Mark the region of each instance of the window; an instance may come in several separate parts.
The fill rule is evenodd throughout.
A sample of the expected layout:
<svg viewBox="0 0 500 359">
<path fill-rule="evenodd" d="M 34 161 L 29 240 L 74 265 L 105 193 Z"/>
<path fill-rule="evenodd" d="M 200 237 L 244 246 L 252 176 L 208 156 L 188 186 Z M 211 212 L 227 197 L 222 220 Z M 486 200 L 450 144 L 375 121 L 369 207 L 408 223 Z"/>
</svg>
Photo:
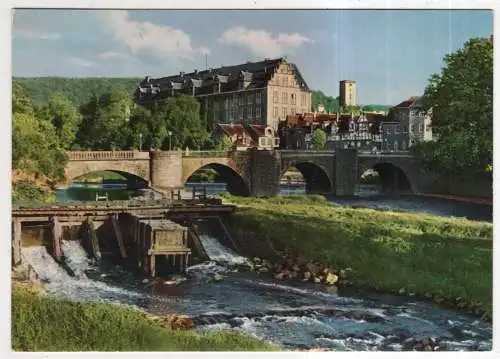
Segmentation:
<svg viewBox="0 0 500 359">
<path fill-rule="evenodd" d="M 225 105 L 224 103 L 225 107 L 226 112 L 230 107 L 230 99 L 228 96 L 225 100 Z"/>
<path fill-rule="evenodd" d="M 244 116 L 243 110 L 245 109 L 243 107 L 239 107 L 238 110 L 238 116 L 239 120 L 243 120 Z"/>
<path fill-rule="evenodd" d="M 424 132 L 424 126 L 421 122 L 419 125 L 419 131 L 420 133 Z"/>
<path fill-rule="evenodd" d="M 398 134 L 400 131 L 400 125 L 399 124 L 395 126 L 395 134 Z"/>
<path fill-rule="evenodd" d="M 291 112 L 294 116 L 297 112 L 297 111 L 295 107 L 293 107 L 291 108 Z"/>
<path fill-rule="evenodd" d="M 249 94 L 247 98 L 247 103 L 249 104 L 253 104 L 255 95 L 252 93 L 253 94 Z"/>
<path fill-rule="evenodd" d="M 260 104 L 261 102 L 261 93 L 259 92 L 255 94 L 256 100 L 256 104 Z"/>
<path fill-rule="evenodd" d="M 407 126 L 403 126 L 403 133 L 407 133 L 408 131 L 408 130 Z"/>
<path fill-rule="evenodd" d="M 305 106 L 306 104 L 306 96 L 307 95 L 303 94 L 301 96 L 301 105 Z"/>
<path fill-rule="evenodd" d="M 239 105 L 244 105 L 245 101 L 244 93 L 243 95 L 242 93 L 239 97 Z"/>
<path fill-rule="evenodd" d="M 394 142 L 394 151 L 398 151 L 398 142 L 396 139 Z"/>
<path fill-rule="evenodd" d="M 426 127 L 425 125 L 425 130 L 426 132 L 430 132 L 431 130 L 431 126 L 427 125 Z"/>
<path fill-rule="evenodd" d="M 279 103 L 279 98 L 278 91 L 274 91 L 273 98 L 274 96 L 274 103 Z"/>
<path fill-rule="evenodd" d="M 286 76 L 284 76 L 282 82 L 284 87 L 288 87 L 288 77 Z"/>
<path fill-rule="evenodd" d="M 261 107 L 259 106 L 256 107 L 256 112 L 255 116 L 257 119 L 261 118 Z"/>
<path fill-rule="evenodd" d="M 250 119 L 253 117 L 253 105 L 252 107 L 251 105 L 247 107 L 247 118 Z"/>
<path fill-rule="evenodd" d="M 284 107 L 282 109 L 282 116 L 284 120 L 286 117 L 287 109 L 288 108 Z"/>
<path fill-rule="evenodd" d="M 274 118 L 277 118 L 279 115 L 278 111 L 279 111 L 278 107 L 274 107 Z"/>
<path fill-rule="evenodd" d="M 402 150 L 406 150 L 406 141 L 403 140 L 402 143 L 401 148 L 402 146 Z"/>
<path fill-rule="evenodd" d="M 296 99 L 295 94 L 292 93 L 291 96 L 291 104 L 294 105 L 296 104 Z"/>
<path fill-rule="evenodd" d="M 287 104 L 288 102 L 288 94 L 285 92 L 283 92 L 282 95 L 282 102 L 283 104 Z"/>
</svg>

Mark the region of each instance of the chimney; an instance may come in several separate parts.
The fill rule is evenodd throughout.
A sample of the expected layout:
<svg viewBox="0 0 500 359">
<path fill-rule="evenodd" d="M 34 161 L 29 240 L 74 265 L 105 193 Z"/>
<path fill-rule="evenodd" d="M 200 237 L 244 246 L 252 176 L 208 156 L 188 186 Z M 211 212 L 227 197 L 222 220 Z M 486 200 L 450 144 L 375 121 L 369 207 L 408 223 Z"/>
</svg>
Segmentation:
<svg viewBox="0 0 500 359">
<path fill-rule="evenodd" d="M 194 75 L 198 75 L 198 69 L 195 69 L 194 71 Z"/>
<path fill-rule="evenodd" d="M 183 76 L 184 78 L 184 73 L 185 75 L 184 71 L 181 71 L 180 74 L 181 79 Z"/>
</svg>

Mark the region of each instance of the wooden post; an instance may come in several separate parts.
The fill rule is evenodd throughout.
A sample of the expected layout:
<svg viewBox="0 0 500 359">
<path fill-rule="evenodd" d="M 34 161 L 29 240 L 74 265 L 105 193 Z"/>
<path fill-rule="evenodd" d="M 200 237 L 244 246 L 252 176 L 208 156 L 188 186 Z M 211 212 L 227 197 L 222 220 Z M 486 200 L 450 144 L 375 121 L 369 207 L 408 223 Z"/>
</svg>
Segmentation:
<svg viewBox="0 0 500 359">
<path fill-rule="evenodd" d="M 196 188 L 197 187 L 193 186 L 192 195 L 192 196 L 193 201 L 196 197 Z"/>
<path fill-rule="evenodd" d="M 62 229 L 61 225 L 57 217 L 52 217 L 52 229 L 53 249 L 53 253 L 56 260 L 59 261 L 62 259 L 61 245 Z"/>
<path fill-rule="evenodd" d="M 121 230 L 119 224 L 117 220 L 116 215 L 110 215 L 115 234 L 116 238 L 117 238 L 118 244 L 122 258 L 125 259 L 127 258 L 126 248 L 125 247 Z"/>
<path fill-rule="evenodd" d="M 96 233 L 95 230 L 93 221 L 89 218 L 87 220 L 88 231 L 89 233 L 90 244 L 93 254 L 96 260 L 100 261 L 101 257 L 101 254 L 99 245 L 99 241 Z"/>
<path fill-rule="evenodd" d="M 14 219 L 12 222 L 12 263 L 15 267 L 21 263 L 21 248 L 22 232 L 22 228 L 21 221 L 18 219 Z"/>
<path fill-rule="evenodd" d="M 154 278 L 156 276 L 155 259 L 156 256 L 155 255 L 151 255 L 150 258 L 150 266 L 149 270 L 150 272 L 150 276 Z"/>
</svg>

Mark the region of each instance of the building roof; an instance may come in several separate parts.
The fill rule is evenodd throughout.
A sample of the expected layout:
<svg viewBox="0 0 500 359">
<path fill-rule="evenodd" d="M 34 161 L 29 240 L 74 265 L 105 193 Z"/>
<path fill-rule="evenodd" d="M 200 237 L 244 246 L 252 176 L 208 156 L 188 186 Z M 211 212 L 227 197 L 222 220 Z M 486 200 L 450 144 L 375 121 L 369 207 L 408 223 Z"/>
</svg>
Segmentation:
<svg viewBox="0 0 500 359">
<path fill-rule="evenodd" d="M 266 126 L 264 125 L 249 124 L 248 126 L 252 133 L 253 131 L 255 135 L 254 139 L 256 136 L 257 138 L 260 137 L 265 136 L 265 130 Z"/>
<path fill-rule="evenodd" d="M 220 128 L 220 130 L 230 137 L 237 136 L 241 136 L 252 137 L 243 124 L 217 124 L 216 127 Z"/>
<path fill-rule="evenodd" d="M 411 96 L 411 97 L 403 101 L 394 107 L 397 108 L 406 108 L 411 107 L 418 99 L 420 103 L 422 99 L 422 96 Z"/>
<path fill-rule="evenodd" d="M 194 86 L 196 95 L 210 94 L 218 91 L 218 85 L 221 93 L 241 90 L 241 82 L 245 83 L 244 90 L 266 87 L 269 81 L 281 63 L 285 62 L 289 64 L 296 77 L 302 89 L 310 91 L 308 86 L 300 72 L 295 64 L 287 62 L 284 58 L 278 58 L 276 59 L 267 59 L 257 62 L 249 62 L 237 65 L 227 66 L 201 71 L 196 71 L 189 73 L 185 73 L 181 72 L 178 74 L 160 78 L 151 78 L 147 77 L 139 84 L 137 92 L 144 92 L 145 88 L 155 89 L 158 94 L 157 98 L 162 98 L 166 97 L 171 93 L 172 89 L 182 92 L 191 93 Z"/>
</svg>

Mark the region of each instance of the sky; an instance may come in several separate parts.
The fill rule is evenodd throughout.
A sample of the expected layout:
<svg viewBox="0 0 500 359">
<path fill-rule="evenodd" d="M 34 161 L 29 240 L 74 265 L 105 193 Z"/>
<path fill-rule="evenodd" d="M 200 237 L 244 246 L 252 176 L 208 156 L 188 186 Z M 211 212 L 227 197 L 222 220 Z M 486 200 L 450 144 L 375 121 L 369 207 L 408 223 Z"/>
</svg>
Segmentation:
<svg viewBox="0 0 500 359">
<path fill-rule="evenodd" d="M 357 81 L 358 103 L 394 105 L 411 96 L 422 94 L 431 75 L 441 71 L 444 56 L 459 49 L 469 39 L 475 37 L 489 37 L 493 32 L 493 14 L 487 10 L 212 10 L 90 10 L 16 9 L 13 16 L 12 41 L 12 76 L 119 77 L 159 77 L 211 67 L 216 67 L 285 56 L 287 60 L 297 65 L 310 88 L 323 91 L 327 95 L 338 96 L 339 80 L 347 79 Z"/>
</svg>

